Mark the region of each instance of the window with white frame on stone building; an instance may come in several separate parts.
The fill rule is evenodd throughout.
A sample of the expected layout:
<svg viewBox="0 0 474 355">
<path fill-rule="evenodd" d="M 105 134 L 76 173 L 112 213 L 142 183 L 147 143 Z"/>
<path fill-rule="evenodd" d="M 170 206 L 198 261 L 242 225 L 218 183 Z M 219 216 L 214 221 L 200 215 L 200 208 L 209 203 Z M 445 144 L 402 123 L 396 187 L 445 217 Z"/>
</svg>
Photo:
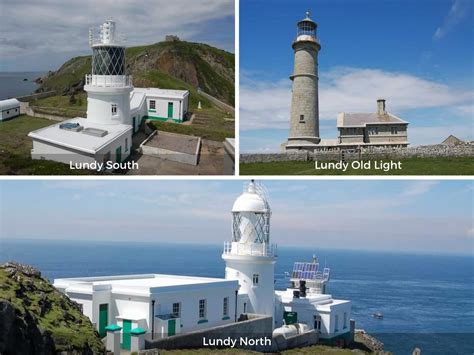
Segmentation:
<svg viewBox="0 0 474 355">
<path fill-rule="evenodd" d="M 113 116 L 117 115 L 117 104 L 111 104 L 111 112 Z"/>
<path fill-rule="evenodd" d="M 378 127 L 369 127 L 368 129 L 369 135 L 378 135 Z"/>
<path fill-rule="evenodd" d="M 229 315 L 229 297 L 225 297 L 223 300 L 223 316 L 226 317 Z"/>
<path fill-rule="evenodd" d="M 180 318 L 181 316 L 181 303 L 177 302 L 172 304 L 172 313 L 175 317 Z"/>
<path fill-rule="evenodd" d="M 253 284 L 254 286 L 258 285 L 259 281 L 259 274 L 253 274 Z"/>
<path fill-rule="evenodd" d="M 200 300 L 199 301 L 199 317 L 200 319 L 204 319 L 206 318 L 207 308 L 207 303 L 206 299 L 202 299 Z"/>
</svg>

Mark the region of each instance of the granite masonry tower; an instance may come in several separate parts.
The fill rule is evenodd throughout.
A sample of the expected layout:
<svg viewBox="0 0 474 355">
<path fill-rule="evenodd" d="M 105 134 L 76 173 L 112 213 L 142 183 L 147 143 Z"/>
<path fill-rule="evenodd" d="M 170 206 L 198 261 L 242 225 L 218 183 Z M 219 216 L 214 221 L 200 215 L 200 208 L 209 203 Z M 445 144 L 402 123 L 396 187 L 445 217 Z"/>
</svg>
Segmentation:
<svg viewBox="0 0 474 355">
<path fill-rule="evenodd" d="M 290 78 L 293 82 L 290 124 L 290 132 L 288 140 L 282 146 L 283 150 L 288 152 L 300 150 L 314 150 L 320 141 L 319 134 L 319 115 L 318 92 L 318 54 L 321 48 L 316 33 L 317 25 L 310 17 L 308 10 L 305 18 L 297 23 L 297 35 L 292 45 L 294 52 L 294 71 Z"/>
</svg>

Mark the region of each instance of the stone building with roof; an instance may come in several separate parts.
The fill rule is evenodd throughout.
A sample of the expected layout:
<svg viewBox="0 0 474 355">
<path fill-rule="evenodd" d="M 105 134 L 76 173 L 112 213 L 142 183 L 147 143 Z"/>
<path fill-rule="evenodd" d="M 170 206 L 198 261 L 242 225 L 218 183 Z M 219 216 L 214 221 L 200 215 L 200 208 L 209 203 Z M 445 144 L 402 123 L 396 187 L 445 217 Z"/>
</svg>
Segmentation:
<svg viewBox="0 0 474 355">
<path fill-rule="evenodd" d="M 338 137 L 337 138 L 337 145 L 342 148 L 347 148 L 363 146 L 407 147 L 409 143 L 407 135 L 408 122 L 386 111 L 385 99 L 377 99 L 377 112 L 373 113 L 347 113 L 343 112 L 338 115 L 337 120 Z"/>
</svg>

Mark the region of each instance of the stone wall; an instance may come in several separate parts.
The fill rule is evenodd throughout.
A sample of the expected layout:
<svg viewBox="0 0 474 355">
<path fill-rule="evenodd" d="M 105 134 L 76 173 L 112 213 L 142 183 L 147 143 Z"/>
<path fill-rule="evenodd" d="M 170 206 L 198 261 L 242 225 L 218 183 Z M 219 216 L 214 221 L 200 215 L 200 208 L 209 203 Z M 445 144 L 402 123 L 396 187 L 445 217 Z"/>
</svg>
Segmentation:
<svg viewBox="0 0 474 355">
<path fill-rule="evenodd" d="M 26 102 L 30 101 L 44 98 L 54 96 L 56 95 L 56 91 L 49 91 L 45 92 L 22 96 L 15 98 L 21 102 Z"/>
<path fill-rule="evenodd" d="M 212 102 L 217 106 L 226 111 L 233 113 L 235 113 L 235 108 L 228 104 L 223 102 L 216 98 L 205 92 L 200 89 L 198 89 L 198 93 L 200 94 L 211 101 Z"/>
<path fill-rule="evenodd" d="M 203 339 L 205 338 L 209 340 L 214 339 L 224 339 L 229 337 L 232 339 L 238 339 L 244 337 L 255 339 L 262 337 L 272 337 L 272 317 L 259 315 L 247 314 L 243 315 L 245 320 L 221 326 L 214 327 L 198 331 L 186 333 L 164 338 L 152 340 L 148 333 L 145 342 L 145 349 L 152 349 L 156 348 L 166 350 L 179 349 L 204 348 Z M 265 350 L 257 346 L 247 348 L 247 349 L 256 350 Z"/>
<path fill-rule="evenodd" d="M 375 147 L 363 148 L 359 151 L 344 152 L 344 160 L 364 160 L 387 159 L 423 158 L 465 157 L 474 157 L 474 143 L 465 143 L 452 146 L 440 144 L 405 148 L 397 148 Z M 274 162 L 291 161 L 337 161 L 342 159 L 342 151 L 317 151 L 315 152 L 303 152 L 285 153 L 263 154 L 241 154 L 240 159 L 240 163 Z"/>
</svg>

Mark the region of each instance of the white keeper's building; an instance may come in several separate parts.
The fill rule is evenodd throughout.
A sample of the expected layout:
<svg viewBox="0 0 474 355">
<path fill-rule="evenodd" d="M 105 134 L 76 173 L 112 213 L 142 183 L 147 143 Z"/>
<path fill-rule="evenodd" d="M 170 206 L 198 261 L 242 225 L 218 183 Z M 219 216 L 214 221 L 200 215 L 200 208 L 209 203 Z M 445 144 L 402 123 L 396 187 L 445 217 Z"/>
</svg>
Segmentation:
<svg viewBox="0 0 474 355">
<path fill-rule="evenodd" d="M 132 76 L 125 73 L 125 47 L 120 41 L 116 32 L 116 23 L 110 20 L 101 25 L 98 39 L 92 28 L 89 34 L 89 42 L 93 51 L 92 60 L 92 74 L 86 75 L 84 89 L 87 93 L 87 119 L 79 117 L 30 132 L 29 136 L 33 141 L 33 148 L 31 154 L 33 159 L 50 160 L 66 163 L 89 163 L 95 161 L 99 163 L 113 162 L 121 163 L 129 157 L 131 153 L 132 135 L 138 131 L 143 119 L 154 119 L 179 123 L 184 122 L 188 118 L 189 91 L 183 90 L 173 90 L 154 88 L 133 88 Z"/>
<path fill-rule="evenodd" d="M 165 337 L 237 322 L 241 314 L 252 313 L 273 317 L 273 333 L 287 336 L 314 330 L 323 338 L 329 339 L 350 336 L 351 301 L 333 299 L 326 291 L 330 270 L 325 267 L 320 269 L 317 260 L 296 263 L 288 281 L 289 287 L 284 291 L 275 291 L 275 280 L 274 267 L 277 260 L 277 246 L 270 241 L 270 225 L 271 209 L 264 188 L 253 181 L 245 185 L 244 192 L 236 199 L 232 209 L 232 239 L 225 243 L 222 257 L 226 265 L 224 278 L 210 278 L 190 276 L 153 274 L 54 279 L 54 286 L 82 306 L 84 314 L 89 317 L 101 336 L 105 336 L 107 326 L 121 327 L 121 347 L 130 350 L 130 333 L 137 329 L 153 332 L 155 337 Z"/>
</svg>

